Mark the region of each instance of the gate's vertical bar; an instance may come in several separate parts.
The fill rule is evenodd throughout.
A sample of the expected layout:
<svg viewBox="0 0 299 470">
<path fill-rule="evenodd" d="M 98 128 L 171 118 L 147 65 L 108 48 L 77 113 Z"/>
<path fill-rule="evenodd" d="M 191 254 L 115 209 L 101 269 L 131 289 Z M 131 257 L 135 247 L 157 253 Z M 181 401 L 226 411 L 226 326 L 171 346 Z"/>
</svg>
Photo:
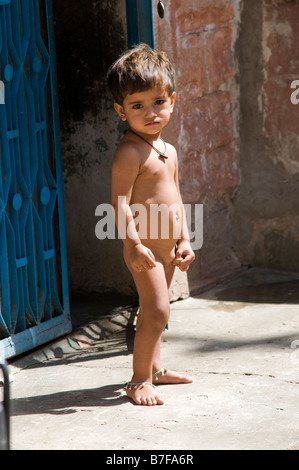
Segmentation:
<svg viewBox="0 0 299 470">
<path fill-rule="evenodd" d="M 136 44 L 141 42 L 145 43 L 154 48 L 154 36 L 153 23 L 152 0 L 126 0 L 127 27 L 128 43 L 129 48 Z"/>
<path fill-rule="evenodd" d="M 54 146 L 56 170 L 57 189 L 59 225 L 60 251 L 62 294 L 64 312 L 70 314 L 68 283 L 67 252 L 66 251 L 66 235 L 65 224 L 64 205 L 63 184 L 60 142 L 59 119 L 58 108 L 57 85 L 56 60 L 54 29 L 54 17 L 52 0 L 46 0 L 47 27 L 48 32 L 50 63 L 50 71 L 51 93 L 53 116 L 52 120 L 53 124 Z"/>
<path fill-rule="evenodd" d="M 0 357 L 0 368 L 2 372 L 3 376 L 4 395 L 4 399 L 3 403 L 4 407 L 3 411 L 4 413 L 5 429 L 6 433 L 5 436 L 0 436 L 0 444 L 4 444 L 4 446 L 0 446 L 0 450 L 10 450 L 10 393 L 9 378 L 9 374 L 6 361 Z"/>
</svg>

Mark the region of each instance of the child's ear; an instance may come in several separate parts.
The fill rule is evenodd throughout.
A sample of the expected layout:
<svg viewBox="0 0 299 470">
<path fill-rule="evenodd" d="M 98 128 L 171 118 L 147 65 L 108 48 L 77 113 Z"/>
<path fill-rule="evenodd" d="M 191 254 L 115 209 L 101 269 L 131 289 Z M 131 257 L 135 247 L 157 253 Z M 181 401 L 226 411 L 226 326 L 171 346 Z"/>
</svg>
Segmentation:
<svg viewBox="0 0 299 470">
<path fill-rule="evenodd" d="M 116 102 L 114 103 L 114 107 L 116 111 L 120 117 L 123 121 L 126 121 L 126 116 L 124 110 L 122 106 Z"/>
</svg>

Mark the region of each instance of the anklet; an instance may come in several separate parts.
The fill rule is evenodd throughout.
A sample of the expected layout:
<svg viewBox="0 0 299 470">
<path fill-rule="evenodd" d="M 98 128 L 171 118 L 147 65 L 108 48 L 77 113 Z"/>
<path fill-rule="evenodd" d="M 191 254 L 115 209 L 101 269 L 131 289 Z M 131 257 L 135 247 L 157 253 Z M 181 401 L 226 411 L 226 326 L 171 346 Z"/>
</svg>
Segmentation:
<svg viewBox="0 0 299 470">
<path fill-rule="evenodd" d="M 130 390 L 137 389 L 140 385 L 142 389 L 145 385 L 149 385 L 153 387 L 153 388 L 157 388 L 152 383 L 148 382 L 143 382 L 135 383 L 129 382 L 125 384 L 124 389 L 125 390 Z"/>
<path fill-rule="evenodd" d="M 161 374 L 163 377 L 167 371 L 168 370 L 164 367 L 161 367 L 163 368 L 158 371 L 152 374 L 155 378 L 156 381 L 160 380 L 159 379 L 158 375 Z"/>
</svg>

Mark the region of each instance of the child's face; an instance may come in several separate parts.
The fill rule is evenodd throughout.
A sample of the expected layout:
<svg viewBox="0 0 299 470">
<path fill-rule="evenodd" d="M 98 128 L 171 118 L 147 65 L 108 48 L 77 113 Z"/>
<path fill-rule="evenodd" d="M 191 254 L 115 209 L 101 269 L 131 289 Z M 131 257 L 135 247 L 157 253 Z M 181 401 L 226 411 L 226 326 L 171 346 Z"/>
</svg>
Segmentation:
<svg viewBox="0 0 299 470">
<path fill-rule="evenodd" d="M 124 100 L 122 106 L 116 103 L 114 105 L 116 110 L 123 121 L 127 120 L 131 129 L 137 132 L 149 135 L 155 135 L 161 132 L 168 122 L 173 111 L 175 99 L 175 92 L 170 97 L 166 90 L 160 85 L 148 90 L 127 95 Z"/>
</svg>

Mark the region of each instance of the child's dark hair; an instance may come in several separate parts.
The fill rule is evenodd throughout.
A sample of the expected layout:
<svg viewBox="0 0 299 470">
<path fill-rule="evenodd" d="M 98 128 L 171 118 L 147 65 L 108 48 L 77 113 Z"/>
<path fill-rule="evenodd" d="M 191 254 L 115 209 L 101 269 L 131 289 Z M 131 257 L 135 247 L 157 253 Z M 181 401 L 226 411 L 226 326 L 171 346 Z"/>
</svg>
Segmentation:
<svg viewBox="0 0 299 470">
<path fill-rule="evenodd" d="M 146 44 L 140 44 L 122 54 L 116 62 L 112 64 L 108 71 L 107 77 L 108 81 L 108 86 L 115 100 L 118 104 L 122 105 L 124 99 L 127 94 L 132 94 L 136 92 L 145 91 L 155 86 L 164 86 L 170 97 L 175 90 L 175 84 L 176 80 L 174 68 L 165 53 L 154 50 Z"/>
</svg>

